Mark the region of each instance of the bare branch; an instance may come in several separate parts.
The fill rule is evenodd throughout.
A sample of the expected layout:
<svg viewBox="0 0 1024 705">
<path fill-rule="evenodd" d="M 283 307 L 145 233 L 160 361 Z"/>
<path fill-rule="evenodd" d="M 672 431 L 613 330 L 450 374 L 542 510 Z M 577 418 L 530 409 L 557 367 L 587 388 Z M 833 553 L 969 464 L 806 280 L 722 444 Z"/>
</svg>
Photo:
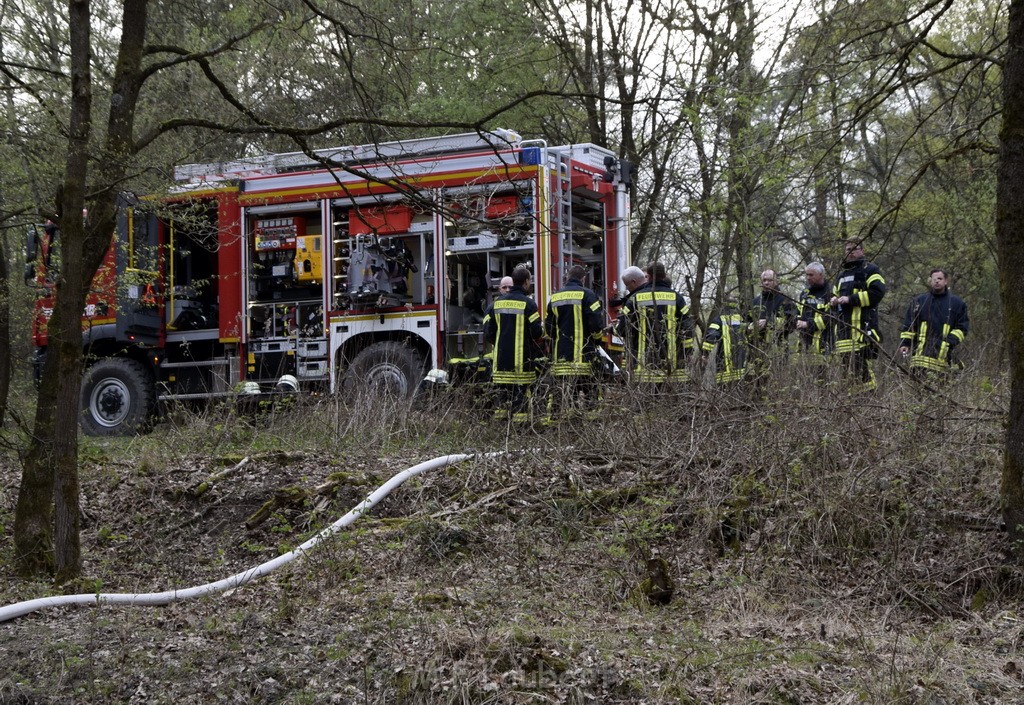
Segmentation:
<svg viewBox="0 0 1024 705">
<path fill-rule="evenodd" d="M 186 49 L 173 45 L 153 44 L 147 46 L 144 53 L 149 56 L 164 53 L 177 54 L 175 58 L 153 64 L 145 68 L 142 73 L 142 82 L 161 70 L 195 61 L 202 61 L 234 49 L 238 43 L 269 27 L 272 23 L 268 21 L 257 24 L 244 33 L 232 36 L 216 47 L 200 52 L 191 52 Z"/>
</svg>

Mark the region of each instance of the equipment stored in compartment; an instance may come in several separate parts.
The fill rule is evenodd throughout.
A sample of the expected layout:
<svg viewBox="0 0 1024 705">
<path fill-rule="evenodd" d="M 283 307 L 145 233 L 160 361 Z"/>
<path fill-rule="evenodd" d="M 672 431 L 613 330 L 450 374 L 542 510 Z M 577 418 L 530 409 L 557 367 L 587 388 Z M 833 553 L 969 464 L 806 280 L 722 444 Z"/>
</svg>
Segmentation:
<svg viewBox="0 0 1024 705">
<path fill-rule="evenodd" d="M 322 280 L 323 262 L 321 239 L 320 235 L 301 235 L 296 237 L 296 251 L 294 259 L 294 270 L 296 280 L 302 282 L 313 282 Z"/>
<path fill-rule="evenodd" d="M 299 218 L 257 219 L 254 232 L 255 250 L 295 249 L 298 237 L 305 235 L 305 222 Z"/>
<path fill-rule="evenodd" d="M 499 246 L 499 237 L 489 230 L 470 236 L 465 236 L 448 238 L 448 250 L 453 252 L 473 250 L 492 249 Z"/>
</svg>

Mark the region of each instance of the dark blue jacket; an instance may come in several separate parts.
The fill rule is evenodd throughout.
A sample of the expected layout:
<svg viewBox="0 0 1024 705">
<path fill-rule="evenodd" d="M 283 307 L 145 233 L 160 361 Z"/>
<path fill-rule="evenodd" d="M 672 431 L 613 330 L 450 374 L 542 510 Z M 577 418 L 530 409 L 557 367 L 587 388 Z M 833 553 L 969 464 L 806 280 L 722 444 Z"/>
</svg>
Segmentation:
<svg viewBox="0 0 1024 705">
<path fill-rule="evenodd" d="M 834 323 L 834 350 L 838 353 L 848 353 L 870 348 L 870 340 L 881 341 L 879 331 L 877 307 L 886 293 L 886 284 L 878 266 L 872 263 L 868 263 L 863 259 L 845 263 L 833 287 L 833 295 L 837 297 L 849 296 L 849 303 L 841 305 L 833 309 Z"/>
<path fill-rule="evenodd" d="M 570 279 L 562 289 L 550 296 L 544 323 L 547 335 L 552 341 L 553 364 L 552 373 L 557 376 L 591 375 L 591 360 L 597 344 L 595 337 L 603 329 L 605 320 L 600 300 L 593 291 L 583 286 L 582 282 Z"/>
<path fill-rule="evenodd" d="M 911 349 L 911 366 L 932 369 L 947 369 L 954 360 L 953 350 L 965 339 L 969 329 L 969 319 L 966 303 L 961 299 L 946 290 L 939 294 L 928 292 L 920 295 L 913 300 L 907 310 L 900 332 L 900 347 Z"/>
<path fill-rule="evenodd" d="M 543 355 L 542 346 L 543 330 L 537 305 L 520 286 L 514 286 L 507 294 L 495 300 L 485 316 L 484 323 L 485 340 L 494 344 L 492 375 L 492 382 L 496 384 L 508 384 L 519 385 L 530 384 L 536 380 L 535 359 Z"/>
<path fill-rule="evenodd" d="M 801 349 L 806 352 L 824 354 L 831 352 L 832 344 L 832 337 L 831 312 L 829 304 L 832 295 L 826 282 L 817 287 L 804 289 L 799 295 L 798 320 L 807 322 L 807 327 L 801 330 Z"/>
</svg>

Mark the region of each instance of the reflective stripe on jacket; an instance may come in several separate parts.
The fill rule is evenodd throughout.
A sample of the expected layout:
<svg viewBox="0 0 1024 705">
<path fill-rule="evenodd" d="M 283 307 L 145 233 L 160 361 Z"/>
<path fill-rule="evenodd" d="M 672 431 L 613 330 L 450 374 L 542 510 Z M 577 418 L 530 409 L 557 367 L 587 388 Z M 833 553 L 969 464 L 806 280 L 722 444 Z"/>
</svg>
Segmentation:
<svg viewBox="0 0 1024 705">
<path fill-rule="evenodd" d="M 537 305 L 521 287 L 513 287 L 507 295 L 495 300 L 485 316 L 484 327 L 485 340 L 494 344 L 492 374 L 492 382 L 496 384 L 529 384 L 537 379 L 533 361 L 542 354 L 539 342 L 544 334 Z"/>
<path fill-rule="evenodd" d="M 619 333 L 626 339 L 629 363 L 638 381 L 652 382 L 688 379 L 686 364 L 687 352 L 694 347 L 692 319 L 684 297 L 665 283 L 659 282 L 651 287 L 638 289 L 620 311 Z"/>
<path fill-rule="evenodd" d="M 843 271 L 839 275 L 833 289 L 833 295 L 837 297 L 849 296 L 849 303 L 836 307 L 832 313 L 835 317 L 834 330 L 834 351 L 838 353 L 848 353 L 867 348 L 869 344 L 868 336 L 879 342 L 877 306 L 886 293 L 886 284 L 878 266 L 860 259 L 853 262 L 844 263 Z"/>
<path fill-rule="evenodd" d="M 969 320 L 966 302 L 946 290 L 940 295 L 927 292 L 915 298 L 908 308 L 900 332 L 900 346 L 911 348 L 911 366 L 940 371 L 948 369 L 952 361 L 952 352 L 965 338 L 969 329 Z"/>
<path fill-rule="evenodd" d="M 600 301 L 595 293 L 575 280 L 569 280 L 564 288 L 550 296 L 544 323 L 547 335 L 552 341 L 552 373 L 556 376 L 579 376 L 592 374 L 591 356 L 597 344 L 595 338 L 603 328 L 604 318 Z"/>
<path fill-rule="evenodd" d="M 715 378 L 717 383 L 731 382 L 741 380 L 746 372 L 746 343 L 744 334 L 745 324 L 742 316 L 737 313 L 721 315 L 709 324 L 702 346 L 702 351 L 709 354 L 717 348 Z"/>
</svg>

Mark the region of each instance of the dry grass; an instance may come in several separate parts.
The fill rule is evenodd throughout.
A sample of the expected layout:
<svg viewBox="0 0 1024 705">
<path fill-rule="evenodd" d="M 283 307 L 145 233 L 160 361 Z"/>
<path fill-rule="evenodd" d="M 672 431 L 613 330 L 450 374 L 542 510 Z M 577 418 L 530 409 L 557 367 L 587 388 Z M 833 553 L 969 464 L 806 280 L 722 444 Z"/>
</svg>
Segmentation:
<svg viewBox="0 0 1024 705">
<path fill-rule="evenodd" d="M 212 580 L 268 559 L 336 518 L 392 473 L 426 458 L 467 449 L 517 451 L 502 458 L 473 461 L 409 482 L 364 519 L 304 562 L 226 596 L 161 608 L 70 609 L 39 613 L 0 627 L 6 673 L 0 674 L 0 702 L 621 703 L 1019 702 L 1024 699 L 1019 658 L 1021 570 L 1006 563 L 996 507 L 1002 426 L 1003 390 L 973 373 L 936 393 L 884 372 L 876 395 L 849 396 L 839 383 L 809 383 L 808 372 L 786 367 L 765 382 L 726 389 L 687 387 L 669 395 L 624 388 L 609 389 L 596 415 L 533 428 L 494 422 L 473 390 L 459 390 L 426 406 L 320 399 L 250 417 L 222 411 L 177 418 L 146 438 L 85 443 L 83 457 L 88 574 L 102 591 L 145 591 Z M 336 490 L 281 509 L 256 528 L 245 529 L 244 520 L 283 487 L 316 488 L 335 472 Z M 652 607 L 640 592 L 648 557 L 666 560 L 676 591 L 668 606 Z M 16 462 L 5 460 L 0 571 L 9 578 Z M 248 455 L 250 462 L 197 498 L 188 493 L 200 480 Z M 3 603 L 36 596 L 51 588 L 5 580 L 0 590 Z"/>
</svg>

